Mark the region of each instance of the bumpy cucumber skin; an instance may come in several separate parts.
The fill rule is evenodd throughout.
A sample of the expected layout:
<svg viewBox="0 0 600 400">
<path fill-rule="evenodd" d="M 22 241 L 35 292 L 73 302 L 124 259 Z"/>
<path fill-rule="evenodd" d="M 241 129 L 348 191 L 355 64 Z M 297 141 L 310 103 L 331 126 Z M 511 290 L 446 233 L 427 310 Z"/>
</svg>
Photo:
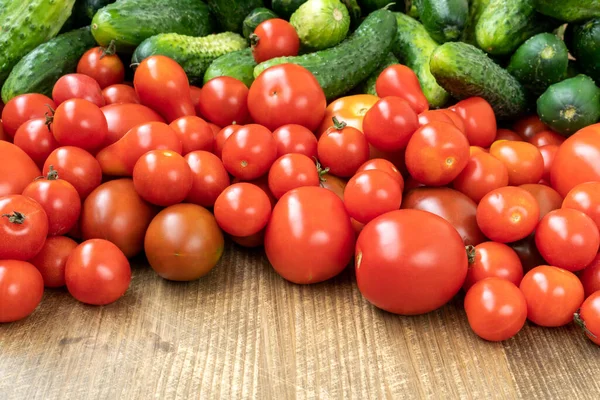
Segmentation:
<svg viewBox="0 0 600 400">
<path fill-rule="evenodd" d="M 254 70 L 254 76 L 258 77 L 264 70 L 272 66 L 287 63 L 292 63 L 300 65 L 312 72 L 323 89 L 328 101 L 346 93 L 374 72 L 388 55 L 395 40 L 396 30 L 396 19 L 393 13 L 382 8 L 370 14 L 350 37 L 338 45 L 329 49 L 294 57 L 280 57 L 269 60 L 258 65 Z"/>
<path fill-rule="evenodd" d="M 461 39 L 461 41 L 477 46 L 475 35 L 475 28 L 483 12 L 491 0 L 469 0 L 469 12 L 467 21 L 465 25 Z"/>
<path fill-rule="evenodd" d="M 41 44 L 56 36 L 65 22 L 71 14 L 75 0 L 14 0 L 0 2 L 0 85 L 4 82 L 12 69 L 23 56 L 31 51 Z"/>
<path fill-rule="evenodd" d="M 284 18 L 288 19 L 301 5 L 308 0 L 272 0 L 272 10 L 278 15 Z"/>
<path fill-rule="evenodd" d="M 581 24 L 569 24 L 566 36 L 567 41 L 580 69 L 600 84 L 600 18 L 596 18 Z"/>
<path fill-rule="evenodd" d="M 191 84 L 202 83 L 206 70 L 212 62 L 222 55 L 241 50 L 248 47 L 248 43 L 241 35 L 231 32 L 223 32 L 225 33 L 214 34 L 202 37 L 194 37 L 171 33 L 160 34 L 151 37 L 145 40 L 138 46 L 133 55 L 132 59 L 132 63 L 139 63 L 144 59 L 153 55 L 163 55 L 171 58 L 178 62 L 185 71 Z"/>
<path fill-rule="evenodd" d="M 92 20 L 92 33 L 97 43 L 103 46 L 108 46 L 113 39 L 118 52 L 131 53 L 143 41 L 152 36 L 162 33 L 175 33 L 192 36 L 206 36 L 214 31 L 214 19 L 210 14 L 208 6 L 200 0 L 128 0 L 126 1 L 118 1 L 100 9 L 94 16 Z"/>
<path fill-rule="evenodd" d="M 524 88 L 515 78 L 489 58 L 483 51 L 471 45 L 460 42 L 448 42 L 438 47 L 432 54 L 430 61 L 431 72 L 439 84 L 447 90 L 451 95 L 460 100 L 470 97 L 478 96 L 487 100 L 493 108 L 496 115 L 499 119 L 507 119 L 521 116 L 526 110 L 526 96 Z"/>
<path fill-rule="evenodd" d="M 249 88 L 254 80 L 253 70 L 257 65 L 252 54 L 251 48 L 246 49 L 230 53 L 222 56 L 213 61 L 205 72 L 203 83 L 205 84 L 212 79 L 221 76 L 229 76 L 241 81 Z"/>
<path fill-rule="evenodd" d="M 249 38 L 259 24 L 267 20 L 277 18 L 279 17 L 272 11 L 266 8 L 262 7 L 253 10 L 246 16 L 243 22 L 243 35 L 245 38 Z"/>
<path fill-rule="evenodd" d="M 440 45 L 429 36 L 424 26 L 414 19 L 402 13 L 395 13 L 397 24 L 397 30 L 396 41 L 392 50 L 397 59 L 402 63 L 414 70 L 418 78 L 423 92 L 431 107 L 436 108 L 442 107 L 449 101 L 449 93 L 439 85 L 430 70 L 430 57 L 433 52 Z"/>
<path fill-rule="evenodd" d="M 377 96 L 376 87 L 376 83 L 377 79 L 383 70 L 392 65 L 399 64 L 399 61 L 394 54 L 390 52 L 386 58 L 383 62 L 367 79 L 362 82 L 354 89 L 357 94 L 369 94 Z"/>
<path fill-rule="evenodd" d="M 305 50 L 317 51 L 332 47 L 336 45 L 346 38 L 349 30 L 351 20 L 348 10 L 345 5 L 338 0 L 309 0 L 299 7 L 290 18 L 290 23 L 295 29 Z"/>
<path fill-rule="evenodd" d="M 255 8 L 263 7 L 264 5 L 262 0 L 207 0 L 208 5 L 211 12 L 216 18 L 223 31 L 229 31 L 238 33 L 242 33 L 243 22 L 247 15 Z"/>
<path fill-rule="evenodd" d="M 574 22 L 588 20 L 588 19 L 600 17 L 600 2 L 597 0 L 533 0 L 534 6 L 538 12 L 565 22 Z"/>
<path fill-rule="evenodd" d="M 439 43 L 458 40 L 462 34 L 468 19 L 469 11 L 469 5 L 467 0 L 418 0 L 417 7 L 421 22 L 433 39 Z"/>
</svg>

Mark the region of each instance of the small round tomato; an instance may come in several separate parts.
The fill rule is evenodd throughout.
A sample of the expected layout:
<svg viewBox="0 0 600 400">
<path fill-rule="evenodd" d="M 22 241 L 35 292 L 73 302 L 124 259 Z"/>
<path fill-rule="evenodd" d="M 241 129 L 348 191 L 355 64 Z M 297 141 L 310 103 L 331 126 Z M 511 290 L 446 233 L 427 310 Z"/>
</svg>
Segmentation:
<svg viewBox="0 0 600 400">
<path fill-rule="evenodd" d="M 231 183 L 234 184 L 243 182 L 252 184 L 262 189 L 268 196 L 271 203 L 271 208 L 273 208 L 277 202 L 277 200 L 270 190 L 268 180 L 268 173 L 256 179 L 249 181 L 244 181 L 238 178 L 234 178 Z"/>
<path fill-rule="evenodd" d="M 284 155 L 277 159 L 270 168 L 268 175 L 268 182 L 271 193 L 279 200 L 284 194 L 293 189 L 304 186 L 319 186 L 320 182 L 320 176 L 322 172 L 312 159 L 302 154 L 293 153 Z"/>
<path fill-rule="evenodd" d="M 562 208 L 566 208 L 575 209 L 581 211 L 590 217 L 600 229 L 600 181 L 598 182 L 588 182 L 577 185 L 568 192 L 562 204 Z"/>
<path fill-rule="evenodd" d="M 466 134 L 466 126 L 464 121 L 461 116 L 458 115 L 458 113 L 451 109 L 441 109 L 438 111 L 440 111 L 446 114 L 453 122 L 456 127 L 462 132 Z"/>
<path fill-rule="evenodd" d="M 236 177 L 245 180 L 253 180 L 267 173 L 277 156 L 277 145 L 271 132 L 263 126 L 255 124 L 250 124 L 244 126 L 235 132 L 228 138 L 223 147 L 222 154 L 223 164 L 229 173 Z"/>
<path fill-rule="evenodd" d="M 470 158 L 469 144 L 464 134 L 453 125 L 443 122 L 435 121 L 420 128 L 412 135 L 406 149 L 405 160 L 408 171 L 415 179 L 427 185 L 434 186 L 443 186 L 453 181 L 466 166 Z"/>
<path fill-rule="evenodd" d="M 14 144 L 20 148 L 41 168 L 51 152 L 60 146 L 52 133 L 48 127 L 44 118 L 34 118 L 21 125 L 15 134 L 14 139 Z"/>
<path fill-rule="evenodd" d="M 523 267 L 518 255 L 512 248 L 503 243 L 491 242 L 485 242 L 477 245 L 469 253 L 469 269 L 463 287 L 467 292 L 475 283 L 491 277 L 500 278 L 509 281 L 515 285 L 519 285 L 523 277 Z"/>
<path fill-rule="evenodd" d="M 531 183 L 538 183 L 542 178 L 544 171 L 544 160 L 539 150 L 533 145 L 527 142 L 511 141 L 495 141 L 490 148 L 490 154 L 504 163 L 508 170 L 509 180 L 509 184 L 515 186 Z"/>
<path fill-rule="evenodd" d="M 41 94 L 30 93 L 17 96 L 12 99 L 6 104 L 2 110 L 1 118 L 4 133 L 12 138 L 20 126 L 27 121 L 34 118 L 44 118 L 50 109 L 55 109 L 56 105 L 53 100 L 46 96 Z"/>
<path fill-rule="evenodd" d="M 546 262 L 541 255 L 540 255 L 535 243 L 535 235 L 530 235 L 524 239 L 514 242 L 510 243 L 509 245 L 517 254 L 522 264 L 524 272 L 527 272 L 536 267 L 545 264 Z"/>
<path fill-rule="evenodd" d="M 54 114 L 51 128 L 56 141 L 62 146 L 75 146 L 90 151 L 95 151 L 103 145 L 108 134 L 108 127 L 105 116 L 98 106 L 84 99 L 71 99 L 65 101 L 59 105 Z"/>
<path fill-rule="evenodd" d="M 248 122 L 249 113 L 248 110 L 248 96 L 249 90 L 242 82 L 234 78 L 226 76 L 220 76 L 212 79 L 205 84 L 202 89 L 199 96 L 198 110 L 201 115 L 209 121 L 221 126 L 225 126 L 233 124 L 244 124 Z"/>
<path fill-rule="evenodd" d="M 522 138 L 528 142 L 536 133 L 549 130 L 549 127 L 542 122 L 538 116 L 539 115 L 534 114 L 520 119 L 513 126 L 513 130 Z"/>
<path fill-rule="evenodd" d="M 140 101 L 134 88 L 128 85 L 122 84 L 114 84 L 104 88 L 102 92 L 106 105 L 115 104 L 139 104 Z"/>
<path fill-rule="evenodd" d="M 331 191 L 339 197 L 343 201 L 344 192 L 347 184 L 347 181 L 332 174 L 328 173 L 324 174 L 321 178 L 320 186 Z"/>
<path fill-rule="evenodd" d="M 185 116 L 173 121 L 169 126 L 175 131 L 182 143 L 182 154 L 185 155 L 193 151 L 197 151 L 199 150 L 212 152 L 214 145 L 214 135 L 212 130 L 208 124 L 203 119 L 196 116 Z"/>
<path fill-rule="evenodd" d="M 389 96 L 381 99 L 366 113 L 363 122 L 363 131 L 366 138 L 369 143 L 376 148 L 385 151 L 395 151 L 405 149 L 411 137 L 419 127 L 419 122 L 418 117 L 414 110 L 410 107 L 409 103 L 400 97 Z"/>
<path fill-rule="evenodd" d="M 523 141 L 523 138 L 522 138 L 515 132 L 511 130 L 507 129 L 497 129 L 496 141 L 504 140 L 511 141 Z"/>
<path fill-rule="evenodd" d="M 583 287 L 576 275 L 566 270 L 552 266 L 542 265 L 529 271 L 523 278 L 520 288 L 525 297 L 527 304 L 527 316 L 530 321 L 540 326 L 549 327 L 557 327 L 565 325 L 571 322 L 574 314 L 581 305 L 584 299 L 584 292 Z"/>
<path fill-rule="evenodd" d="M 99 163 L 92 155 L 84 150 L 77 147 L 67 146 L 58 148 L 49 155 L 44 164 L 43 173 L 46 176 L 50 173 L 50 165 L 56 170 L 61 179 L 67 181 L 77 190 L 79 197 L 83 200 L 97 187 L 101 184 L 102 178 L 102 171 Z"/>
<path fill-rule="evenodd" d="M 534 231 L 539 220 L 540 210 L 539 206 L 534 196 L 524 189 L 517 187 L 508 186 L 491 191 L 482 198 L 477 208 L 477 222 L 483 234 L 494 241 L 505 243 L 510 243 L 525 238 Z"/>
<path fill-rule="evenodd" d="M 592 219 L 581 211 L 565 208 L 549 212 L 540 222 L 536 229 L 535 237 L 538 250 L 547 262 L 554 266 L 571 271 L 578 271 L 583 269 L 592 262 L 598 252 L 600 245 L 600 234 L 598 228 Z"/>
<path fill-rule="evenodd" d="M 238 245 L 242 247 L 249 248 L 254 248 L 263 246 L 264 244 L 265 228 L 259 232 L 253 235 L 248 236 L 244 237 L 230 236 L 231 240 Z"/>
<path fill-rule="evenodd" d="M 240 182 L 231 185 L 220 194 L 215 203 L 214 208 L 214 214 L 219 227 L 231 235 L 241 237 L 246 237 L 260 232 L 267 224 L 271 215 L 271 203 L 266 193 L 259 187 L 250 183 Z"/>
<path fill-rule="evenodd" d="M 0 323 L 14 322 L 25 318 L 34 312 L 42 299 L 44 288 L 44 282 L 41 274 L 33 265 L 28 262 L 15 260 L 0 260 Z"/>
<path fill-rule="evenodd" d="M 575 322 L 579 324 L 588 338 L 595 344 L 600 345 L 600 291 L 597 291 L 588 297 L 583 303 L 575 315 Z"/>
<path fill-rule="evenodd" d="M 21 194 L 24 188 L 35 179 L 40 176 L 40 170 L 29 156 L 21 149 L 17 146 L 6 141 L 0 141 L 0 175 L 1 179 L 0 184 L 0 197 L 13 194 Z"/>
<path fill-rule="evenodd" d="M 419 114 L 429 109 L 429 103 L 422 90 L 417 76 L 411 68 L 401 64 L 395 64 L 386 68 L 381 72 L 376 81 L 376 91 L 378 96 L 382 98 L 390 96 L 397 96 L 406 100 L 415 113 Z"/>
<path fill-rule="evenodd" d="M 465 124 L 465 133 L 468 140 L 471 145 L 478 146 L 485 148 L 489 147 L 496 140 L 497 130 L 495 114 L 489 103 L 484 99 L 480 97 L 473 97 L 460 101 L 450 109 L 454 111 L 462 118 Z"/>
<path fill-rule="evenodd" d="M 327 106 L 325 114 L 317 131 L 317 139 L 327 130 L 334 126 L 333 117 L 345 122 L 349 126 L 354 127 L 362 132 L 364 117 L 370 108 L 379 101 L 379 97 L 369 94 L 361 94 L 342 97 L 332 102 Z"/>
<path fill-rule="evenodd" d="M 89 76 L 77 73 L 65 75 L 58 79 L 53 88 L 52 97 L 57 106 L 70 99 L 82 99 L 92 103 L 99 107 L 103 107 L 105 103 L 101 88 L 96 80 Z"/>
<path fill-rule="evenodd" d="M 125 104 L 112 104 L 101 108 L 107 122 L 108 127 L 108 131 L 104 146 L 107 146 L 116 142 L 120 139 L 131 129 L 141 124 L 151 122 L 164 122 L 164 119 L 157 113 L 151 109 L 143 105 L 139 104 L 123 103 Z"/>
<path fill-rule="evenodd" d="M 194 151 L 186 155 L 185 159 L 189 166 L 192 174 L 192 187 L 186 198 L 186 202 L 192 203 L 206 207 L 212 207 L 218 197 L 230 184 L 230 178 L 220 159 L 214 154 L 204 151 Z"/>
<path fill-rule="evenodd" d="M 300 46 L 300 39 L 294 27 L 288 22 L 283 19 L 275 18 L 264 21 L 258 25 L 250 36 L 250 40 L 252 47 L 252 52 L 255 62 L 260 63 L 276 57 L 293 56 L 297 56 Z"/>
<path fill-rule="evenodd" d="M 440 109 L 435 110 L 428 110 L 421 113 L 418 116 L 419 125 L 422 126 L 426 125 L 434 121 L 444 122 L 447 123 L 454 124 L 454 122 L 447 113 Z"/>
<path fill-rule="evenodd" d="M 42 206 L 36 201 L 24 195 L 10 195 L 0 198 L 0 234 L 2 238 L 0 245 L 0 259 L 28 260 L 35 256 L 41 249 L 44 244 L 48 231 L 48 218 Z"/>
<path fill-rule="evenodd" d="M 239 125 L 233 124 L 235 125 L 230 125 L 225 127 L 218 132 L 214 137 L 214 154 L 221 159 L 222 155 L 222 151 L 226 141 L 231 135 L 241 129 L 244 125 Z"/>
<path fill-rule="evenodd" d="M 551 144 L 559 146 L 565 141 L 565 137 L 554 132 L 549 130 L 547 131 L 542 131 L 537 133 L 527 141 L 530 143 L 539 148 L 540 147 Z"/>
<path fill-rule="evenodd" d="M 504 163 L 487 153 L 483 152 L 475 152 L 470 158 L 466 166 L 457 177 L 453 180 L 453 187 L 469 197 L 477 203 L 487 194 L 493 190 L 507 186 L 509 181 L 508 170 Z"/>
<path fill-rule="evenodd" d="M 583 285 L 586 297 L 590 296 L 593 293 L 600 290 L 600 252 L 589 265 L 580 273 L 579 277 Z"/>
<path fill-rule="evenodd" d="M 215 124 L 209 122 L 208 124 L 212 131 L 214 136 L 216 137 L 216 136 L 219 132 L 221 129 L 221 127 L 220 127 Z"/>
<path fill-rule="evenodd" d="M 44 245 L 39 253 L 29 261 L 41 272 L 45 287 L 53 288 L 57 288 L 65 286 L 65 271 L 66 263 L 71 253 L 78 245 L 74 240 L 65 236 L 55 236 L 47 238 Z"/>
<path fill-rule="evenodd" d="M 349 181 L 346 186 L 344 193 L 344 203 L 349 215 L 359 222 L 365 224 L 377 217 L 387 212 L 399 209 L 402 201 L 402 192 L 396 180 L 389 174 L 383 171 L 375 170 L 367 170 L 355 174 Z"/>
<path fill-rule="evenodd" d="M 111 85 L 123 83 L 125 75 L 125 67 L 119 56 L 115 54 L 115 50 L 114 46 L 108 48 L 96 47 L 85 52 L 79 61 L 77 67 L 77 73 L 89 76 L 96 80 L 102 90 Z"/>
<path fill-rule="evenodd" d="M 356 173 L 357 173 L 369 170 L 377 170 L 382 171 L 387 173 L 394 178 L 398 184 L 402 193 L 404 190 L 404 179 L 402 175 L 396 166 L 392 162 L 385 159 L 379 158 L 372 158 L 359 167 Z"/>
<path fill-rule="evenodd" d="M 288 124 L 276 129 L 273 133 L 273 135 L 277 144 L 277 156 L 280 157 L 286 154 L 297 153 L 305 155 L 310 158 L 317 157 L 317 139 L 311 131 L 301 125 L 293 124 Z"/>
<path fill-rule="evenodd" d="M 542 181 L 546 182 L 548 185 L 551 181 L 551 171 L 553 162 L 557 152 L 558 152 L 559 146 L 555 145 L 546 145 L 538 148 L 543 158 L 544 164 L 544 172 L 542 177 Z"/>
<path fill-rule="evenodd" d="M 319 139 L 317 148 L 318 158 L 324 167 L 328 168 L 331 173 L 340 177 L 349 177 L 353 176 L 361 165 L 368 161 L 369 157 L 369 144 L 364 134 L 357 129 L 346 125 L 344 121 L 338 121 L 335 117 L 334 126 L 326 131 Z"/>
<path fill-rule="evenodd" d="M 532 194 L 538 203 L 540 210 L 540 220 L 551 211 L 561 208 L 563 200 L 559 193 L 550 187 L 542 184 L 525 184 L 518 187 L 527 190 L 531 194 Z"/>
</svg>

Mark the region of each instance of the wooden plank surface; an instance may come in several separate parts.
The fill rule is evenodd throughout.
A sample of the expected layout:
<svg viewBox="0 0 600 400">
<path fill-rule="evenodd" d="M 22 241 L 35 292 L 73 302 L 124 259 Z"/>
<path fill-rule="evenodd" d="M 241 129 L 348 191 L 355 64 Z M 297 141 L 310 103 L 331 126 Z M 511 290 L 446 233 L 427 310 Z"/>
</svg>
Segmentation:
<svg viewBox="0 0 600 400">
<path fill-rule="evenodd" d="M 241 251 L 235 247 L 229 249 L 218 266 L 205 279 L 190 283 L 172 283 L 160 279 L 142 262 L 136 264 L 131 289 L 119 302 L 102 308 L 80 305 L 64 291 L 47 291 L 41 306 L 30 318 L 16 323 L 0 325 L 0 399 L 242 399 L 450 399 L 459 398 L 600 399 L 600 349 L 583 338 L 574 326 L 557 329 L 544 329 L 528 326 L 514 339 L 501 344 L 484 342 L 471 333 L 459 299 L 435 312 L 418 317 L 399 317 L 375 309 L 359 295 L 351 269 L 330 282 L 309 286 L 291 285 L 275 274 L 259 251 Z"/>
</svg>

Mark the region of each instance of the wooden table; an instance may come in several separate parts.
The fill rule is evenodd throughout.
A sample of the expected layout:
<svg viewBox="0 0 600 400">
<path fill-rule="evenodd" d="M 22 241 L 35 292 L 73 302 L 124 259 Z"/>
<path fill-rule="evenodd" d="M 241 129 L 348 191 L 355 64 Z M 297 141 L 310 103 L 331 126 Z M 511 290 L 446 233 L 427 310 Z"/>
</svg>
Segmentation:
<svg viewBox="0 0 600 400">
<path fill-rule="evenodd" d="M 227 250 L 220 264 L 204 279 L 190 283 L 173 283 L 162 280 L 142 262 L 135 266 L 132 285 L 126 296 L 116 303 L 105 307 L 89 307 L 78 303 L 64 291 L 48 291 L 39 309 L 28 319 L 16 323 L 0 325 L 0 399 L 165 399 L 182 398 L 205 399 L 374 399 L 535 398 L 600 399 L 600 349 L 585 339 L 574 326 L 548 330 L 529 325 L 513 339 L 503 343 L 489 343 L 477 338 L 470 330 L 459 299 L 436 312 L 416 317 L 400 317 L 377 310 L 360 297 L 351 269 L 330 282 L 309 286 L 297 286 L 286 282 L 274 272 L 260 251 L 242 251 L 234 247 Z"/>
</svg>

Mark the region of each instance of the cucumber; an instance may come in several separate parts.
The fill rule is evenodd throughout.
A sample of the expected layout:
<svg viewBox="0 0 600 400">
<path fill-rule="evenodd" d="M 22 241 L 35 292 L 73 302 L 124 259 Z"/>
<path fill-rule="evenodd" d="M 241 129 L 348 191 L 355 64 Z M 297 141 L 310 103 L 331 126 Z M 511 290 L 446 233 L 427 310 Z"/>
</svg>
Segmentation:
<svg viewBox="0 0 600 400">
<path fill-rule="evenodd" d="M 577 61 L 577 64 L 582 71 L 596 81 L 600 83 L 600 17 L 581 24 L 569 24 L 566 36 L 570 48 Z"/>
<path fill-rule="evenodd" d="M 467 21 L 464 28 L 462 38 L 461 36 L 461 41 L 474 45 L 477 45 L 475 34 L 475 28 L 483 12 L 491 0 L 469 0 L 469 13 Z"/>
<path fill-rule="evenodd" d="M 290 18 L 290 22 L 297 32 L 304 49 L 314 51 L 321 50 L 332 47 L 336 45 L 346 38 L 350 27 L 350 16 L 347 7 L 342 4 L 340 0 L 309 0 L 297 9 Z"/>
<path fill-rule="evenodd" d="M 22 57 L 43 43 L 56 36 L 65 22 L 70 17 L 75 0 L 0 0 L 0 85 L 4 82 L 12 69 Z"/>
<path fill-rule="evenodd" d="M 521 116 L 526 110 L 526 95 L 523 87 L 515 78 L 489 58 L 483 51 L 469 44 L 460 42 L 448 42 L 438 47 L 432 54 L 430 62 L 431 72 L 439 84 L 447 90 L 451 95 L 460 100 L 470 97 L 479 96 L 488 101 L 499 119 L 506 119 Z"/>
<path fill-rule="evenodd" d="M 207 3 L 211 12 L 216 18 L 220 26 L 223 31 L 230 31 L 242 34 L 243 21 L 250 12 L 255 9 L 264 6 L 263 0 L 207 0 Z"/>
<path fill-rule="evenodd" d="M 469 12 L 469 5 L 467 0 L 418 0 L 416 3 L 421 22 L 433 39 L 439 43 L 458 40 L 461 36 L 468 20 Z"/>
<path fill-rule="evenodd" d="M 379 76 L 383 70 L 392 65 L 399 64 L 398 60 L 391 51 L 386 58 L 380 66 L 365 80 L 359 84 L 356 88 L 356 94 L 369 94 L 377 96 L 376 87 L 376 82 Z"/>
<path fill-rule="evenodd" d="M 475 28 L 475 36 L 478 46 L 485 51 L 494 55 L 507 55 L 512 53 L 526 40 L 535 34 L 550 31 L 560 25 L 557 21 L 538 14 L 533 7 L 532 0 L 489 0 L 488 4 L 482 12 Z"/>
<path fill-rule="evenodd" d="M 359 0 L 358 2 L 360 7 L 365 11 L 365 15 L 379 9 L 383 8 L 387 6 L 391 3 L 396 3 L 392 7 L 393 11 L 394 10 L 400 11 L 403 7 L 398 6 L 399 1 L 389 0 Z M 404 4 L 402 1 L 402 5 Z"/>
<path fill-rule="evenodd" d="M 65 33 L 69 31 L 90 25 L 93 17 L 98 10 L 103 7 L 116 1 L 117 0 L 76 0 L 70 16 L 61 29 L 60 33 Z"/>
<path fill-rule="evenodd" d="M 131 53 L 143 41 L 152 36 L 162 33 L 175 33 L 192 36 L 205 36 L 213 32 L 214 24 L 207 5 L 200 0 L 126 0 L 113 3 L 99 10 L 92 19 L 92 33 L 98 44 L 105 47 L 114 40 L 118 52 Z"/>
<path fill-rule="evenodd" d="M 241 35 L 231 32 L 225 32 L 201 37 L 194 37 L 171 33 L 158 34 L 143 41 L 136 49 L 132 57 L 132 63 L 137 64 L 148 57 L 159 54 L 172 58 L 182 66 L 186 73 L 191 84 L 202 83 L 206 70 L 212 62 L 219 57 L 232 52 L 241 50 L 248 47 L 248 42 Z"/>
<path fill-rule="evenodd" d="M 243 36 L 248 39 L 253 32 L 259 24 L 267 20 L 277 18 L 279 17 L 272 11 L 264 7 L 260 7 L 253 10 L 246 16 L 243 22 L 243 26 L 242 30 L 243 32 Z"/>
<path fill-rule="evenodd" d="M 254 70 L 255 78 L 266 69 L 272 66 L 285 63 L 292 63 L 300 65 L 312 72 L 321 85 L 328 100 L 333 99 L 347 92 L 369 76 L 383 61 L 390 51 L 396 35 L 396 19 L 393 13 L 385 9 L 381 9 L 370 14 L 350 37 L 338 45 L 329 49 L 294 57 L 280 57 L 269 60 L 258 65 Z"/>
<path fill-rule="evenodd" d="M 419 80 L 423 92 L 431 106 L 435 108 L 443 107 L 449 101 L 449 93 L 439 85 L 433 76 L 430 71 L 430 57 L 432 52 L 440 45 L 433 40 L 423 26 L 416 20 L 402 13 L 395 13 L 397 24 L 397 29 L 396 42 L 392 50 L 394 54 L 400 62 L 411 68 L 416 74 Z"/>
<path fill-rule="evenodd" d="M 533 0 L 534 6 L 538 12 L 565 22 L 572 22 L 583 21 L 588 19 L 600 17 L 600 1 L 596 0 Z"/>
<path fill-rule="evenodd" d="M 362 11 L 358 4 L 357 0 L 341 0 L 348 10 L 351 20 L 351 29 L 354 29 L 359 26 L 361 21 Z"/>
<path fill-rule="evenodd" d="M 538 115 L 543 122 L 555 131 L 567 137 L 571 135 L 582 128 L 595 123 L 600 119 L 600 90 L 591 78 L 585 75 L 581 74 L 571 78 L 567 79 L 550 86 L 537 100 L 537 109 Z"/>
<path fill-rule="evenodd" d="M 562 80 L 567 72 L 568 62 L 568 50 L 564 42 L 555 35 L 548 33 L 542 33 L 532 37 L 519 47 L 513 55 L 507 68 L 508 72 L 514 76 L 526 89 L 537 97 L 547 89 L 550 85 Z"/>
<path fill-rule="evenodd" d="M 278 15 L 284 18 L 289 19 L 294 12 L 304 3 L 308 0 L 273 0 L 271 5 L 271 9 Z"/>
<path fill-rule="evenodd" d="M 203 84 L 216 77 L 223 76 L 229 76 L 237 79 L 241 81 L 249 88 L 254 80 L 253 72 L 256 65 L 251 48 L 246 48 L 246 49 L 230 53 L 222 56 L 213 61 L 205 72 Z"/>
</svg>

